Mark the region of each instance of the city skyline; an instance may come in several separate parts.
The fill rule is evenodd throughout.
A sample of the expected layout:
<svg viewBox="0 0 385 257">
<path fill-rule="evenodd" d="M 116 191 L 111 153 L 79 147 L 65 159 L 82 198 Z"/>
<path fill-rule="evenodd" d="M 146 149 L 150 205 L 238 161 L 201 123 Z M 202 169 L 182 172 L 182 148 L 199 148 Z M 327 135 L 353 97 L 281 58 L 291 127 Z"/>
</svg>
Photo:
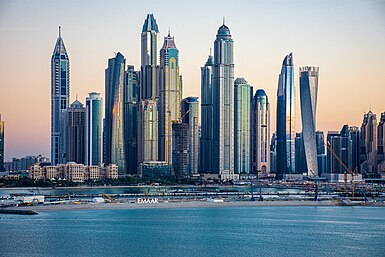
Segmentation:
<svg viewBox="0 0 385 257">
<path fill-rule="evenodd" d="M 7 125 L 5 144 L 5 159 L 35 153 L 42 153 L 48 156 L 50 143 L 49 132 L 49 100 L 49 64 L 46 57 L 52 54 L 52 46 L 57 36 L 57 25 L 62 25 L 66 46 L 70 60 L 71 93 L 69 104 L 78 98 L 83 104 L 88 93 L 95 91 L 104 95 L 104 71 L 107 57 L 111 57 L 113 51 L 122 51 L 127 58 L 126 64 L 133 64 L 138 68 L 139 58 L 132 58 L 138 54 L 140 38 L 138 31 L 142 26 L 143 18 L 148 11 L 139 12 L 138 17 L 126 18 L 126 22 L 119 28 L 128 28 L 123 34 L 129 34 L 134 40 L 116 40 L 113 34 L 109 34 L 113 43 L 101 49 L 100 58 L 98 47 L 91 46 L 87 49 L 82 49 L 89 41 L 76 34 L 87 28 L 85 23 L 77 29 L 65 18 L 55 18 L 53 24 L 43 25 L 36 21 L 27 24 L 29 29 L 21 29 L 29 20 L 25 18 L 10 25 L 13 16 L 22 10 L 11 9 L 24 1 L 19 1 L 13 4 L 2 4 L 3 10 L 9 8 L 10 12 L 5 12 L 0 22 L 0 34 L 14 44 L 1 43 L 1 52 L 4 57 L 1 62 L 1 70 L 5 73 L 1 78 L 0 110 Z M 258 18 L 251 17 L 247 20 L 237 18 L 234 12 L 229 12 L 231 2 L 227 2 L 222 12 L 231 30 L 235 45 L 234 49 L 235 77 L 244 76 L 255 89 L 263 88 L 270 97 L 272 117 L 271 133 L 275 131 L 275 112 L 277 76 L 281 58 L 288 52 L 293 51 L 296 59 L 295 74 L 295 88 L 299 92 L 299 76 L 298 67 L 306 65 L 315 65 L 319 67 L 322 75 L 320 79 L 319 102 L 317 109 L 317 129 L 325 131 L 338 129 L 345 123 L 357 126 L 361 124 L 363 112 L 368 112 L 371 104 L 372 111 L 378 115 L 383 112 L 384 104 L 381 100 L 381 88 L 384 84 L 385 77 L 381 72 L 384 67 L 382 60 L 385 56 L 384 48 L 378 48 L 385 39 L 383 32 L 374 37 L 372 33 L 380 31 L 372 28 L 364 33 L 362 24 L 356 30 L 369 36 L 365 45 L 357 36 L 347 49 L 351 55 L 339 45 L 341 38 L 334 38 L 330 44 L 320 41 L 319 47 L 314 47 L 315 53 L 301 43 L 282 43 L 285 47 L 278 46 L 272 40 L 275 36 L 269 33 L 274 30 L 274 26 L 265 28 L 257 26 L 261 41 L 272 44 L 269 57 L 260 52 L 267 47 L 255 46 L 255 53 L 246 51 L 251 57 L 247 58 L 241 48 L 250 50 L 249 41 L 253 41 L 253 36 L 248 34 L 243 28 L 255 19 L 267 23 L 266 15 Z M 200 96 L 200 68 L 208 53 L 214 39 L 214 34 L 221 22 L 221 17 L 210 17 L 204 28 L 197 47 L 187 41 L 190 35 L 182 33 L 181 27 L 185 26 L 187 31 L 191 28 L 191 21 L 185 19 L 180 22 L 172 22 L 165 14 L 164 8 L 154 3 L 153 11 L 160 26 L 160 37 L 167 35 L 167 27 L 171 26 L 171 32 L 178 40 L 184 84 L 183 97 L 192 96 Z M 20 54 L 26 55 L 25 49 L 11 50 L 20 43 L 14 39 L 23 34 L 32 40 L 28 50 L 28 57 L 34 60 L 35 64 L 27 70 L 25 76 L 17 76 L 14 62 Z M 383 6 L 378 2 L 369 1 L 364 4 L 344 2 L 343 7 L 356 12 L 363 9 L 363 13 L 376 14 L 375 6 Z M 33 94 L 36 104 L 24 111 L 16 111 L 15 105 L 21 107 L 24 101 Z M 384 19 L 377 14 L 363 24 L 373 24 L 379 28 Z M 322 4 L 314 4 L 316 18 L 327 16 Z M 296 132 L 300 132 L 301 128 L 299 102 L 297 93 L 296 110 L 297 115 Z M 101 35 L 112 29 L 108 23 L 100 28 Z M 83 61 L 91 51 L 95 56 L 90 61 L 98 64 L 93 64 Z M 341 4 L 337 4 L 335 8 L 330 10 L 334 15 L 342 11 Z M 194 48 L 197 57 L 187 58 L 189 50 Z M 332 53 L 326 59 L 318 54 L 328 50 Z M 337 28 L 352 28 L 356 23 L 349 25 L 348 21 Z M 363 55 L 357 51 L 351 51 L 360 49 L 371 49 Z M 267 11 L 277 8 L 264 2 Z M 245 2 L 241 2 L 237 8 L 245 11 Z M 348 64 L 341 65 L 341 57 L 347 58 Z M 343 91 L 348 100 L 342 99 L 339 90 Z M 193 19 L 193 25 L 199 27 L 199 20 Z M 345 18 L 353 14 L 347 12 L 341 12 Z M 258 4 L 249 3 L 254 11 Z M 347 41 L 352 35 L 345 32 Z M 373 39 L 377 43 L 369 43 L 369 38 Z M 86 64 L 91 68 L 82 71 Z M 317 43 L 317 32 L 313 33 Z M 95 34 L 90 32 L 91 38 L 95 38 Z M 339 106 L 333 105 L 336 101 L 340 102 Z M 332 27 L 333 21 L 325 27 Z M 15 99 L 16 90 L 19 98 Z M 208 9 L 213 8 L 210 2 Z M 341 75 L 332 79 L 335 74 Z M 354 63 L 359 60 L 360 65 Z M 9 52 L 14 56 L 10 58 Z M 290 39 L 295 39 L 293 34 Z"/>
</svg>

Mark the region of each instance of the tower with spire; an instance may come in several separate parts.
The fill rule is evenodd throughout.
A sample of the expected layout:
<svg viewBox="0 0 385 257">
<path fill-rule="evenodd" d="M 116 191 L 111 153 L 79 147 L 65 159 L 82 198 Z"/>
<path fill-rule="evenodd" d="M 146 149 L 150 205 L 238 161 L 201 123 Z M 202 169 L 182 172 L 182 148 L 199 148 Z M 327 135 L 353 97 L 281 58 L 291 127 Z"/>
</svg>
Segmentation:
<svg viewBox="0 0 385 257">
<path fill-rule="evenodd" d="M 234 73 L 233 50 L 233 40 L 228 27 L 224 24 L 218 29 L 214 46 L 214 67 L 213 72 L 214 80 L 213 86 L 214 88 L 213 105 L 213 168 L 214 172 L 219 174 L 222 180 L 230 180 L 235 179 L 234 174 Z"/>
<path fill-rule="evenodd" d="M 51 59 L 51 161 L 53 166 L 64 162 L 65 158 L 65 140 L 64 136 L 65 126 L 65 122 L 64 113 L 68 107 L 70 94 L 70 76 L 69 72 L 70 66 L 68 54 L 65 47 L 63 39 L 61 36 L 61 28 L 59 25 L 59 35 L 57 39 Z"/>
<path fill-rule="evenodd" d="M 160 51 L 160 78 L 159 101 L 159 160 L 171 163 L 172 159 L 171 155 L 172 151 L 172 123 L 178 121 L 181 115 L 180 104 L 181 104 L 180 91 L 180 87 L 179 56 L 179 51 L 175 44 L 174 37 L 170 36 L 170 29 L 168 35 L 164 39 L 164 44 Z"/>
</svg>

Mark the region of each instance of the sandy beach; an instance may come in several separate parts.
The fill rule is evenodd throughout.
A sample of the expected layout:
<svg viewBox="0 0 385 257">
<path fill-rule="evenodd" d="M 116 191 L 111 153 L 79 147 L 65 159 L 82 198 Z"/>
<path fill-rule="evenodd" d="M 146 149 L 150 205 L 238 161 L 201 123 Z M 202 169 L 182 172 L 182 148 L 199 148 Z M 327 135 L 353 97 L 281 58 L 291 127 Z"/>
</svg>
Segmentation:
<svg viewBox="0 0 385 257">
<path fill-rule="evenodd" d="M 42 205 L 18 207 L 14 207 L 11 209 L 26 210 L 32 210 L 37 212 L 54 211 L 88 210 L 109 210 L 128 209 L 161 208 L 213 208 L 236 207 L 257 207 L 280 206 L 362 206 L 362 202 L 347 202 L 343 203 L 339 201 L 235 201 L 221 202 L 199 201 L 177 201 L 173 202 L 145 203 L 104 203 L 68 204 Z M 381 202 L 370 202 L 365 205 L 368 206 L 372 206 L 385 207 L 385 203 Z"/>
</svg>

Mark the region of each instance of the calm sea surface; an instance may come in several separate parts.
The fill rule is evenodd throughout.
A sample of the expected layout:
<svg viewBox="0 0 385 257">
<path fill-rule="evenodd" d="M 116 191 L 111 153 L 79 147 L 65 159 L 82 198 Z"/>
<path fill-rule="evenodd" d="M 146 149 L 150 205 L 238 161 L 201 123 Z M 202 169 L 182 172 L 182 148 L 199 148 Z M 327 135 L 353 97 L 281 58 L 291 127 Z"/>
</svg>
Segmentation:
<svg viewBox="0 0 385 257">
<path fill-rule="evenodd" d="M 0 256 L 154 256 L 385 256 L 385 208 L 377 207 L 238 207 L 234 208 L 156 209 L 81 211 L 63 211 L 45 212 L 32 216 L 0 215 Z"/>
</svg>

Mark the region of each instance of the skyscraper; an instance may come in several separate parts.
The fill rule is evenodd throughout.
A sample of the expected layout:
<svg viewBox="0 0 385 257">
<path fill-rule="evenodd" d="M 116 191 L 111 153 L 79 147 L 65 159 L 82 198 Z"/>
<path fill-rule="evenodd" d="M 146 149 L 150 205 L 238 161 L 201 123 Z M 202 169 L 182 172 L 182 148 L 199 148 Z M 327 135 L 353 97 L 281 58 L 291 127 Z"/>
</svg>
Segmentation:
<svg viewBox="0 0 385 257">
<path fill-rule="evenodd" d="M 300 96 L 302 124 L 302 130 L 304 146 L 306 162 L 307 164 L 307 172 L 308 176 L 318 176 L 317 146 L 316 141 L 316 115 L 317 101 L 318 85 L 319 67 L 300 67 Z"/>
<path fill-rule="evenodd" d="M 270 143 L 270 172 L 273 173 L 277 173 L 277 140 L 276 133 L 273 133 Z"/>
<path fill-rule="evenodd" d="M 181 104 L 179 64 L 179 51 L 176 46 L 174 41 L 174 37 L 171 36 L 169 31 L 168 36 L 164 38 L 164 43 L 162 48 L 160 51 L 160 83 L 159 96 L 160 96 L 159 107 L 159 160 L 171 163 L 172 141 L 172 122 L 175 122 L 179 120 L 181 116 L 180 104 Z"/>
<path fill-rule="evenodd" d="M 378 126 L 378 130 L 377 134 L 378 138 L 378 148 L 377 152 L 378 158 L 378 173 L 385 172 L 385 112 L 383 112 L 382 114 L 381 112 L 381 117 Z"/>
<path fill-rule="evenodd" d="M 199 106 L 198 97 L 188 97 L 182 100 L 182 122 L 188 124 L 188 128 L 189 160 L 189 175 L 198 174 L 199 148 L 199 129 L 198 125 L 199 115 Z"/>
<path fill-rule="evenodd" d="M 325 144 L 325 139 L 324 132 L 322 131 L 316 131 L 316 137 L 317 153 L 318 167 L 319 175 L 317 176 L 321 176 L 322 173 L 326 173 L 326 163 Z"/>
<path fill-rule="evenodd" d="M 172 165 L 174 173 L 178 177 L 185 177 L 189 176 L 190 172 L 189 171 L 190 167 L 189 162 L 190 158 L 189 153 L 189 127 L 187 123 L 174 122 L 172 125 Z"/>
<path fill-rule="evenodd" d="M 234 165 L 235 169 L 234 172 L 238 174 L 247 173 L 251 173 L 251 156 L 250 149 L 251 151 L 250 136 L 250 119 L 251 91 L 251 87 L 244 78 L 237 78 L 234 82 L 234 129 L 235 133 L 234 138 L 235 139 L 234 146 Z"/>
<path fill-rule="evenodd" d="M 117 164 L 120 175 L 125 173 L 125 162 L 123 130 L 123 121 L 124 95 L 123 97 L 124 83 L 125 60 L 123 55 L 119 52 L 113 58 L 108 59 L 108 66 L 105 72 L 105 115 L 104 134 L 105 161 L 104 159 L 105 165 L 112 164 Z"/>
<path fill-rule="evenodd" d="M 372 178 L 378 176 L 377 171 L 377 122 L 376 115 L 370 111 L 364 115 L 364 117 L 360 132 L 360 156 L 362 167 L 363 173 Z"/>
<path fill-rule="evenodd" d="M 213 86 L 214 90 L 213 101 L 213 171 L 221 176 L 221 180 L 230 180 L 235 178 L 234 175 L 234 96 L 233 98 L 234 90 L 234 74 L 233 51 L 233 40 L 232 40 L 229 28 L 224 24 L 218 29 L 214 46 L 214 68 L 213 73 L 214 81 Z"/>
<path fill-rule="evenodd" d="M 145 19 L 141 35 L 141 78 L 140 95 L 140 99 L 154 99 L 158 97 L 159 77 L 159 43 L 160 37 L 159 33 L 158 26 L 154 17 L 153 14 L 148 14 L 146 19 Z"/>
<path fill-rule="evenodd" d="M 252 159 L 253 172 L 256 173 L 259 171 L 263 173 L 270 173 L 270 105 L 268 99 L 268 97 L 263 89 L 258 89 L 255 94 L 253 101 L 252 115 L 253 119 L 253 127 L 251 128 L 251 132 L 253 140 Z"/>
<path fill-rule="evenodd" d="M 81 102 L 75 100 L 70 106 L 65 113 L 65 117 L 66 129 L 65 133 L 66 145 L 66 157 L 65 162 L 74 162 L 80 164 L 85 164 L 86 142 L 86 110 Z"/>
<path fill-rule="evenodd" d="M 296 133 L 295 144 L 295 161 L 296 173 L 300 174 L 307 173 L 307 165 L 305 151 L 304 142 L 303 133 Z"/>
<path fill-rule="evenodd" d="M 349 136 L 349 129 L 348 125 L 344 125 L 340 132 L 329 131 L 327 137 L 327 143 L 333 151 L 347 167 L 351 170 L 352 144 L 351 140 Z M 331 175 L 336 174 L 343 174 L 347 172 L 343 166 L 335 157 L 329 149 L 327 149 L 327 174 Z"/>
<path fill-rule="evenodd" d="M 277 120 L 276 124 L 277 142 L 277 170 L 276 177 L 280 179 L 284 178 L 285 174 L 296 174 L 295 161 L 295 135 L 296 137 L 295 128 L 295 96 L 294 73 L 294 66 L 292 53 L 291 53 L 285 57 L 283 62 L 281 72 L 279 76 L 277 99 Z"/>
<path fill-rule="evenodd" d="M 126 169 L 129 174 L 137 174 L 137 168 L 138 162 L 137 155 L 138 151 L 137 147 L 138 119 L 138 102 L 139 94 L 140 72 L 134 70 L 134 66 L 128 65 L 125 73 L 124 96 L 124 135 L 125 151 Z"/>
<path fill-rule="evenodd" d="M 138 121 L 139 119 L 138 125 L 141 129 L 138 132 L 138 174 L 140 171 L 139 167 L 141 163 L 145 162 L 154 161 L 158 161 L 158 115 L 157 104 L 155 100 L 142 100 L 139 104 Z"/>
<path fill-rule="evenodd" d="M 210 52 L 210 54 L 206 63 L 201 69 L 201 135 L 200 154 L 201 168 L 200 172 L 206 172 L 210 173 L 214 171 L 213 168 L 213 119 L 214 119 L 213 114 L 213 57 Z"/>
<path fill-rule="evenodd" d="M 1 113 L 0 116 L 0 172 L 3 172 L 4 170 L 4 121 L 1 120 Z"/>
<path fill-rule="evenodd" d="M 360 132 L 358 127 L 354 126 L 353 127 L 349 127 L 349 135 L 352 142 L 352 150 L 351 169 L 354 173 L 355 172 L 361 173 L 360 156 Z"/>
<path fill-rule="evenodd" d="M 102 161 L 101 159 L 102 135 L 102 99 L 99 93 L 93 92 L 86 98 L 86 143 L 85 150 L 86 148 L 85 160 L 85 164 L 89 166 L 92 165 L 100 165 Z"/>
<path fill-rule="evenodd" d="M 59 27 L 59 36 L 57 39 L 51 59 L 51 161 L 53 166 L 64 162 L 65 156 L 64 150 L 65 146 L 64 133 L 65 127 L 63 114 L 67 109 L 69 103 L 70 91 L 70 80 L 69 67 L 70 69 L 69 59 L 61 34 L 61 27 Z"/>
</svg>

